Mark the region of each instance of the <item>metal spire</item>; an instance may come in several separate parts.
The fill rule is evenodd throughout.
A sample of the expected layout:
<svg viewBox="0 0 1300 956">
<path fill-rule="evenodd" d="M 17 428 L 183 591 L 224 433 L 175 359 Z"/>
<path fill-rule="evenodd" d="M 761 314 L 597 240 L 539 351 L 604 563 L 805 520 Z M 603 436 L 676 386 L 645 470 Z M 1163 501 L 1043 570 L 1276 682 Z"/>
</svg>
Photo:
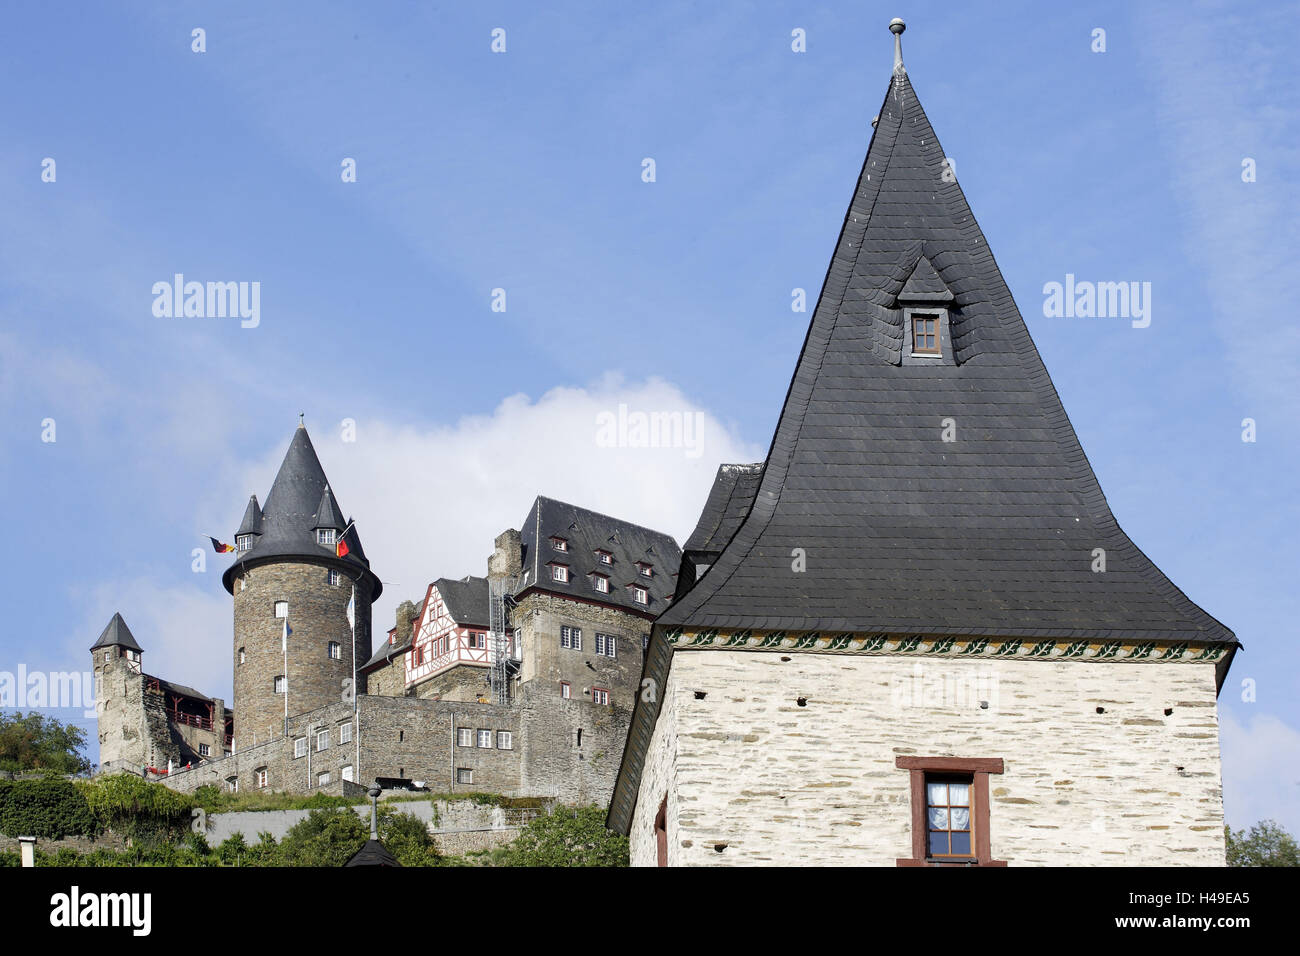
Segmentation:
<svg viewBox="0 0 1300 956">
<path fill-rule="evenodd" d="M 905 74 L 906 70 L 903 63 L 901 49 L 901 34 L 906 30 L 906 23 L 900 18 L 893 18 L 889 24 L 889 30 L 895 35 L 895 44 L 893 72 L 896 74 Z"/>
</svg>

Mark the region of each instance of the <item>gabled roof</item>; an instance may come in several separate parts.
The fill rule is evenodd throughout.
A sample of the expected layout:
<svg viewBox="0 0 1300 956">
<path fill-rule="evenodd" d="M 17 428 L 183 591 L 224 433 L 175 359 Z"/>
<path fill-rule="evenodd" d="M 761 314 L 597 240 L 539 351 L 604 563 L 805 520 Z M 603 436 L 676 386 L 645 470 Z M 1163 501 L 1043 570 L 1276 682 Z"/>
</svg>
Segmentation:
<svg viewBox="0 0 1300 956">
<path fill-rule="evenodd" d="M 119 612 L 115 612 L 110 621 L 97 640 L 92 646 L 91 650 L 114 646 L 119 646 L 142 653 L 143 649 L 139 645 Z"/>
<path fill-rule="evenodd" d="M 457 624 L 488 627 L 489 597 L 488 580 L 484 577 L 467 576 L 461 579 L 453 579 L 441 578 L 434 582 L 448 613 Z"/>
<path fill-rule="evenodd" d="M 670 535 L 539 495 L 520 529 L 524 572 L 520 591 L 531 588 L 616 606 L 630 612 L 652 616 L 666 608 L 675 590 L 675 577 L 681 562 L 681 550 Z M 552 580 L 550 565 L 558 563 L 569 567 L 569 581 L 564 583 Z M 596 591 L 592 583 L 593 573 L 609 577 L 609 593 Z M 648 589 L 648 603 L 644 605 L 635 602 L 631 585 Z M 600 563 L 595 553 L 600 549 L 614 556 L 611 564 Z M 649 578 L 638 573 L 637 562 L 649 563 L 653 570 Z M 562 552 L 553 547 L 552 538 L 563 538 L 568 548 Z"/>
<path fill-rule="evenodd" d="M 753 502 L 762 474 L 763 462 L 751 464 L 726 464 L 720 465 L 708 498 L 695 529 L 689 537 L 683 549 L 685 554 L 717 557 L 743 520 Z"/>
<path fill-rule="evenodd" d="M 1233 642 L 1233 633 L 1185 597 L 1127 537 L 1114 519 L 1032 340 L 959 186 L 943 176 L 945 155 L 905 73 L 900 67 L 891 82 L 774 436 L 751 510 L 712 568 L 658 620 L 663 626 L 1052 637 L 1118 637 Z M 915 295 L 954 294 L 949 307 L 954 364 L 904 364 L 898 359 L 905 339 L 900 301 L 909 283 Z M 1097 548 L 1106 551 L 1106 572 L 1092 571 Z M 806 572 L 793 570 L 795 548 L 806 554 Z M 954 422 L 956 441 L 943 440 L 947 420 Z"/>
<path fill-rule="evenodd" d="M 318 527 L 343 528 L 342 513 L 328 483 L 305 427 L 299 423 L 260 514 L 260 533 L 248 551 L 236 552 L 236 558 L 223 575 L 223 585 L 233 594 L 234 578 L 241 569 L 278 559 L 301 558 L 339 568 L 354 575 L 359 572 L 370 579 L 372 601 L 382 593 L 382 584 L 370 570 L 354 524 L 344 537 L 350 552 L 342 558 L 336 557 L 334 545 L 318 545 L 315 532 Z M 245 513 L 245 524 L 249 523 L 257 505 L 254 498 Z"/>
</svg>

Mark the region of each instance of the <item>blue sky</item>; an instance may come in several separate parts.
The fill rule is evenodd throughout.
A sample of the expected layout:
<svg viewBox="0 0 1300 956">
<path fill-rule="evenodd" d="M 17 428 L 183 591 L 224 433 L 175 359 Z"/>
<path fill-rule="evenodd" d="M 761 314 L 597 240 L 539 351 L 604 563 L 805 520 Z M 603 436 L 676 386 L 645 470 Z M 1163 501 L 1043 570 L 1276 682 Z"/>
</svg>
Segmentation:
<svg viewBox="0 0 1300 956">
<path fill-rule="evenodd" d="M 904 16 L 907 68 L 1123 528 L 1190 597 L 1232 627 L 1244 645 L 1221 696 L 1226 812 L 1234 826 L 1273 816 L 1300 832 L 1300 682 L 1295 664 L 1296 558 L 1285 529 L 1297 526 L 1299 339 L 1286 291 L 1297 284 L 1300 84 L 1292 53 L 1300 28 L 1294 4 L 1101 4 L 1060 9 L 1031 3 L 414 4 L 231 4 L 10 5 L 0 60 L 5 135 L 0 141 L 0 460 L 9 623 L 0 639 L 0 670 L 86 668 L 89 644 L 119 609 L 146 650 L 146 669 L 230 699 L 230 611 L 216 556 L 197 574 L 190 555 L 206 532 L 230 539 L 250 492 L 264 497 L 300 413 L 387 589 L 375 624 L 435 576 L 481 573 L 493 533 L 517 523 L 537 492 L 600 508 L 685 537 L 719 463 L 764 455 L 809 319 L 789 307 L 796 286 L 815 301 L 890 74 L 889 17 Z M 592 416 L 618 405 L 697 412 L 708 425 L 702 451 L 593 448 Z M 1043 286 L 1065 277 L 1152 283 L 1152 323 L 1043 317 Z M 261 321 L 154 317 L 152 286 L 180 272 L 189 279 L 261 283 Z M 340 163 L 356 160 L 357 183 L 342 183 Z M 342 419 L 357 421 L 357 442 L 341 441 Z M 206 53 L 191 52 L 193 28 L 206 30 Z M 807 52 L 791 51 L 793 29 L 806 30 Z M 1256 420 L 1257 441 L 1241 441 L 1243 418 Z M 506 53 L 489 49 L 496 27 L 506 30 Z M 644 158 L 656 160 L 656 182 L 641 181 Z M 40 441 L 45 418 L 55 419 L 57 441 Z M 1255 160 L 1256 182 L 1242 182 L 1243 159 Z M 1096 28 L 1106 30 L 1106 52 L 1091 51 Z M 56 160 L 54 183 L 40 177 L 45 157 Z M 506 312 L 491 310 L 496 288 L 506 290 Z"/>
</svg>

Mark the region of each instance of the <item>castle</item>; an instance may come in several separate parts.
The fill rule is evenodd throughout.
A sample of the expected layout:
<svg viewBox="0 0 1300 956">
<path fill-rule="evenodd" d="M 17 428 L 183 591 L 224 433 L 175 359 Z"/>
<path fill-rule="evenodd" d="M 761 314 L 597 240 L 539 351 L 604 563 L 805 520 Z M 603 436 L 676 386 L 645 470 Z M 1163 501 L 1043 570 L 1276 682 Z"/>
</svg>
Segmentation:
<svg viewBox="0 0 1300 956">
<path fill-rule="evenodd" d="M 253 495 L 235 537 L 234 558 L 221 579 L 233 602 L 233 705 L 143 672 L 143 649 L 117 613 L 91 649 L 96 678 L 101 772 L 133 770 L 184 791 L 212 783 L 229 790 L 268 789 L 304 793 L 344 793 L 359 785 L 549 797 L 570 802 L 607 803 L 622 752 L 652 620 L 672 599 L 681 550 L 668 535 L 549 498 L 537 497 L 520 526 L 497 536 L 485 576 L 434 580 L 417 601 L 402 602 L 393 628 L 374 646 L 370 608 L 383 586 L 368 564 L 355 523 L 345 519 L 304 426 L 298 425 L 263 508 Z"/>
</svg>

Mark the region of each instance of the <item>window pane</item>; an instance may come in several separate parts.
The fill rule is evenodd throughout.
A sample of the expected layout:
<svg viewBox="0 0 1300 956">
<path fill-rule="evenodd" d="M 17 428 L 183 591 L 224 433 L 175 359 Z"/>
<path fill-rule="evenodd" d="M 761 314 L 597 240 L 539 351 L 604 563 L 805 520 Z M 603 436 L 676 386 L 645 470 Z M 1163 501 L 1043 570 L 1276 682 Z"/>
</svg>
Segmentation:
<svg viewBox="0 0 1300 956">
<path fill-rule="evenodd" d="M 955 854 L 966 855 L 971 855 L 971 836 L 969 832 L 958 832 L 954 831 L 951 835 L 951 843 L 952 847 L 951 852 Z"/>
<path fill-rule="evenodd" d="M 929 828 L 932 830 L 945 830 L 949 828 L 949 812 L 947 809 L 931 807 L 929 811 Z"/>
<path fill-rule="evenodd" d="M 948 804 L 946 783 L 927 783 L 928 803 L 932 806 L 944 806 Z"/>
<path fill-rule="evenodd" d="M 931 832 L 929 835 L 929 851 L 930 855 L 945 854 L 948 852 L 947 832 Z"/>
<path fill-rule="evenodd" d="M 949 798 L 948 803 L 953 806 L 969 806 L 969 784 L 961 783 L 953 783 L 949 785 Z"/>
<path fill-rule="evenodd" d="M 969 809 L 963 808 L 954 808 L 950 810 L 951 830 L 970 830 L 970 813 Z"/>
</svg>

